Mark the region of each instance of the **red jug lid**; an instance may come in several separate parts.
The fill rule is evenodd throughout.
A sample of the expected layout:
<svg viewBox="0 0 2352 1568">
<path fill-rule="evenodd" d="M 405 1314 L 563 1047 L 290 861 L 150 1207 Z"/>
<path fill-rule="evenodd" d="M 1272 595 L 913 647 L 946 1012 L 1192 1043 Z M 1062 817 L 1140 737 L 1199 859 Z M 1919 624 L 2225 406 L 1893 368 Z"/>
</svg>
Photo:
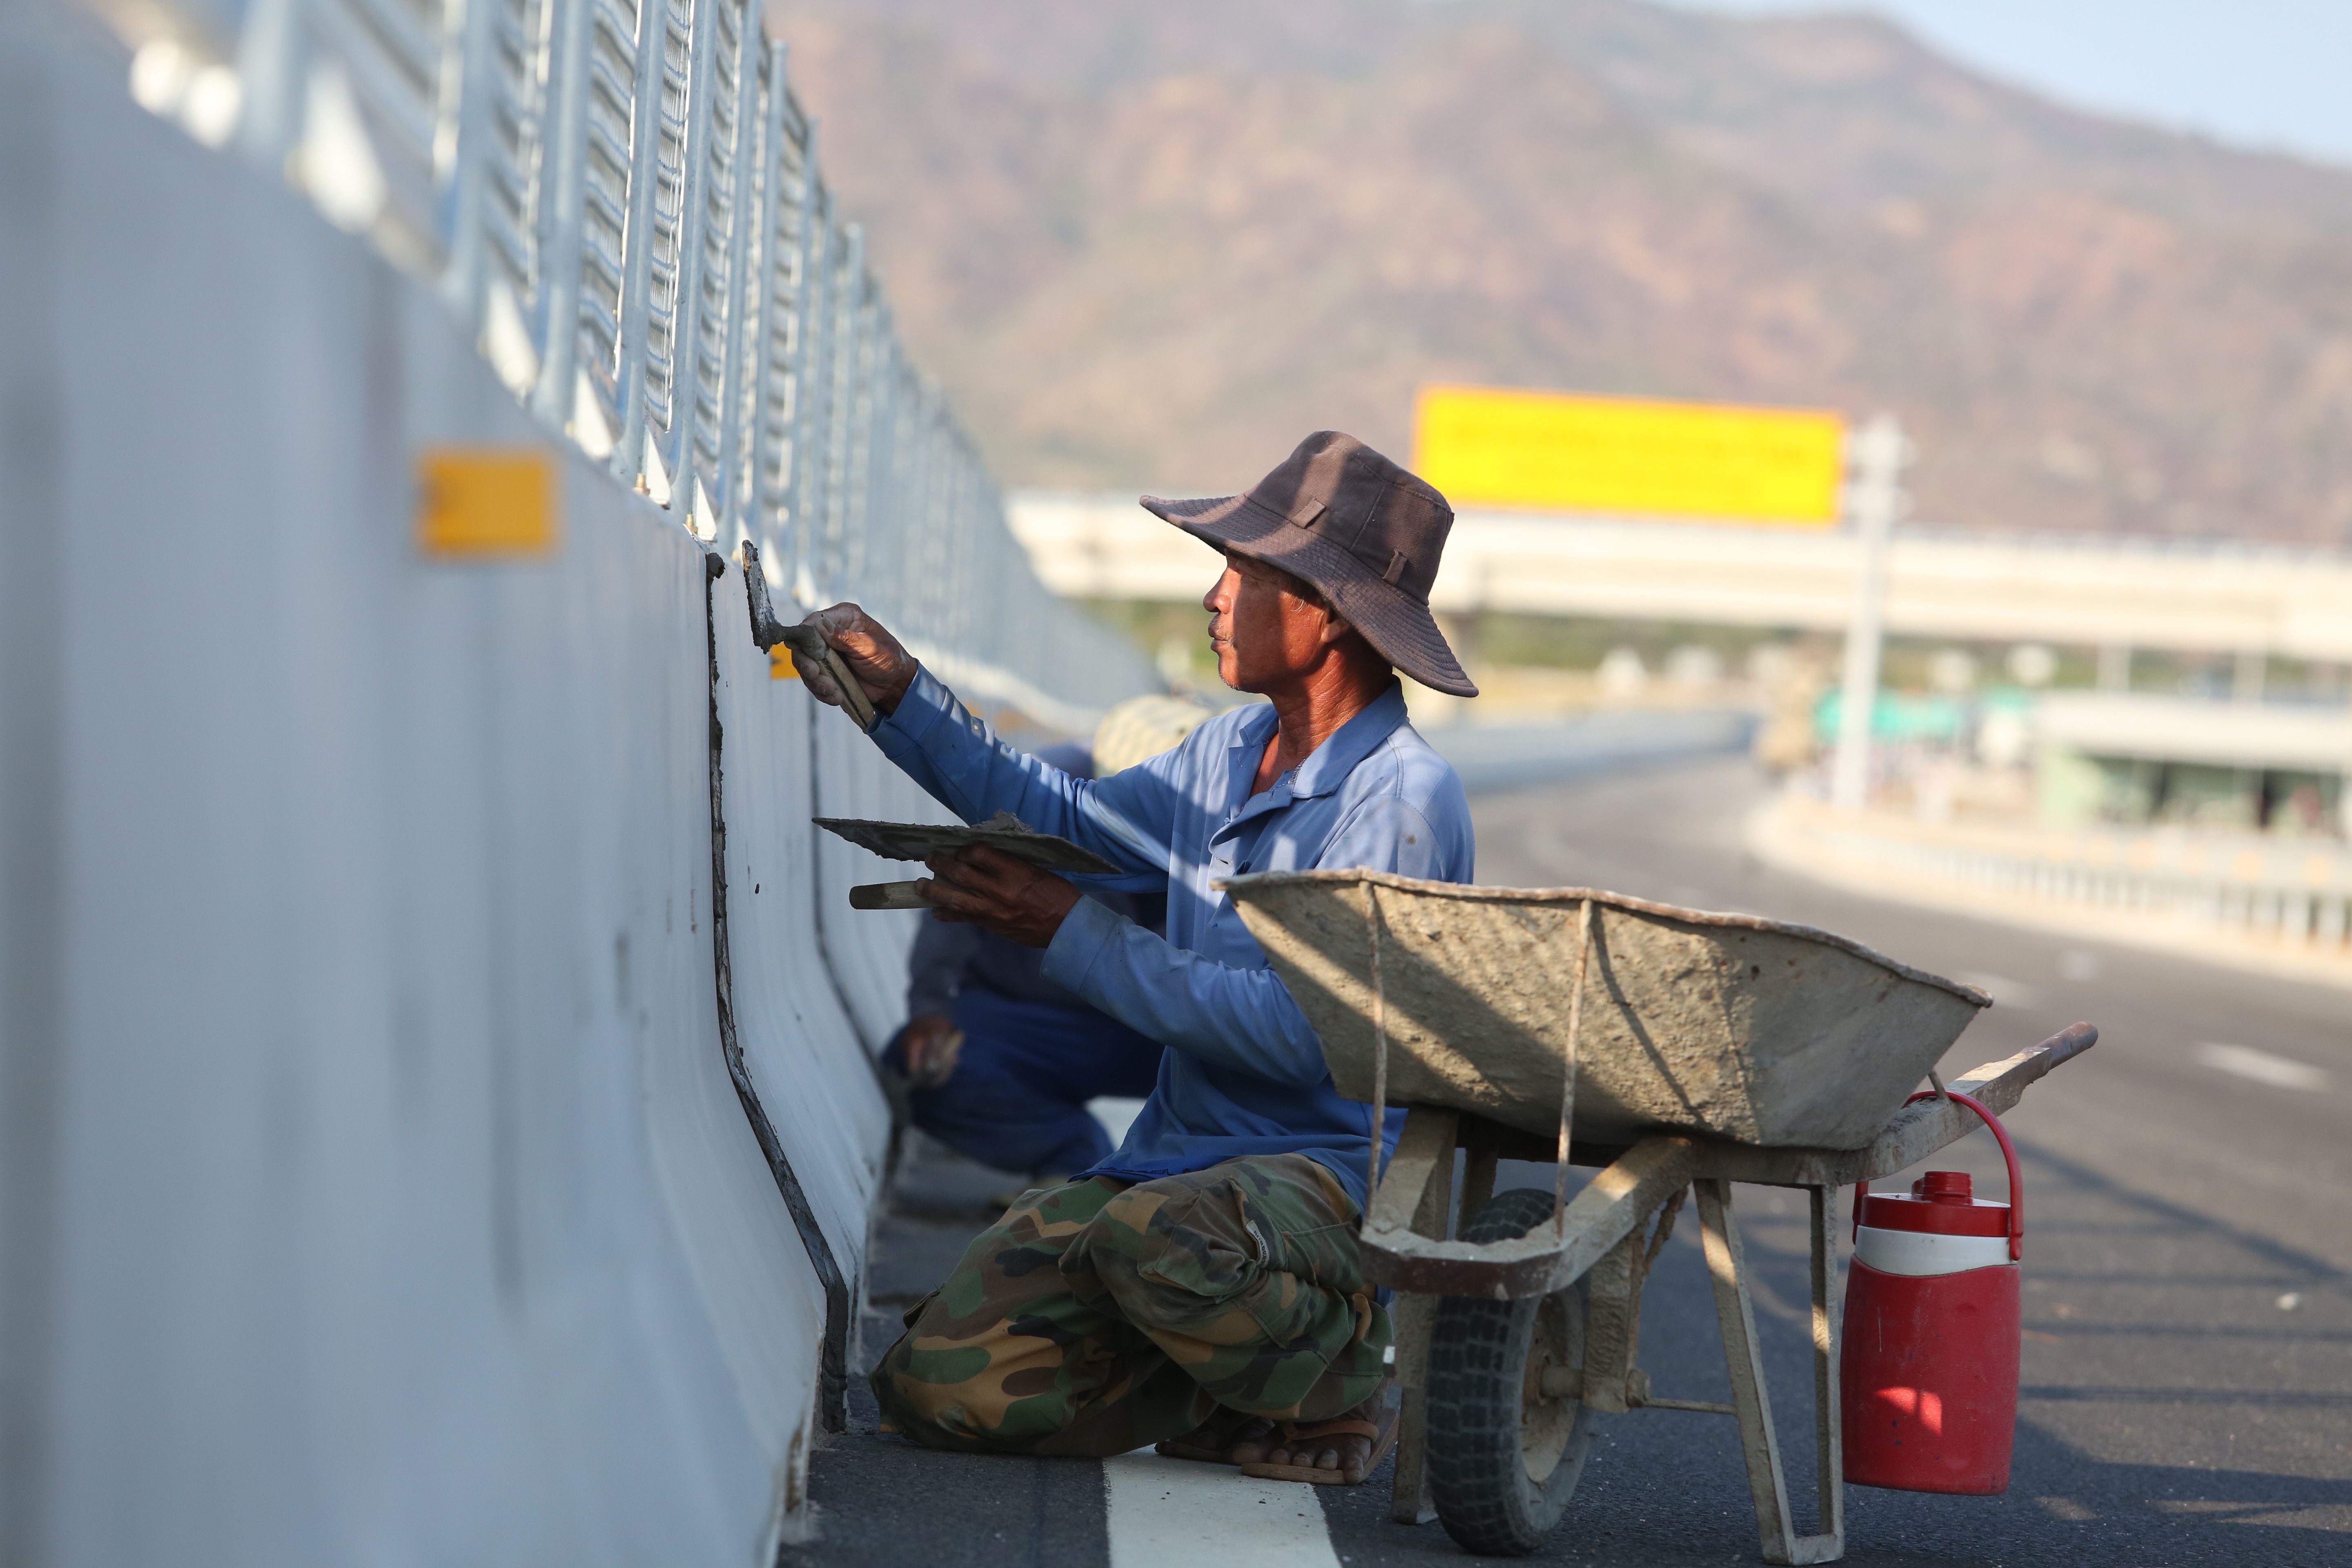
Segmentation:
<svg viewBox="0 0 2352 1568">
<path fill-rule="evenodd" d="M 1964 1172 L 1931 1172 L 1915 1181 L 1911 1194 L 1872 1193 L 1864 1201 L 1860 1224 L 1875 1228 L 1957 1236 L 2003 1237 L 2009 1234 L 2010 1213 L 2009 1205 L 1973 1198 L 1971 1178 Z"/>
</svg>

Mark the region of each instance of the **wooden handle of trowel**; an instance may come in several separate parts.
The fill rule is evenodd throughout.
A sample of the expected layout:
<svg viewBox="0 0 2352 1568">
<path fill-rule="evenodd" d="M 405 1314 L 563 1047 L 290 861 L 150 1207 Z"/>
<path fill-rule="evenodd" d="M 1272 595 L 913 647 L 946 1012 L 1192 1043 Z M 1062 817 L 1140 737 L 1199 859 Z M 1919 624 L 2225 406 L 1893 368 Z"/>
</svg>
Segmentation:
<svg viewBox="0 0 2352 1568">
<path fill-rule="evenodd" d="M 764 653 L 782 642 L 824 667 L 843 697 L 843 709 L 861 730 L 870 733 L 877 721 L 877 711 L 840 655 L 814 626 L 782 624 L 773 614 L 756 542 L 747 540 L 740 546 L 739 556 L 746 579 L 747 601 L 754 642 Z"/>
<path fill-rule="evenodd" d="M 824 650 L 824 661 L 828 671 L 844 698 L 843 710 L 861 730 L 870 733 L 877 721 L 877 711 L 840 653 L 827 645 Z"/>
<path fill-rule="evenodd" d="M 814 627 L 797 626 L 789 629 L 793 634 L 782 638 L 806 657 L 813 657 L 824 667 L 843 698 L 843 710 L 862 731 L 870 733 L 877 721 L 877 711 L 838 650 L 832 647 Z"/>
<path fill-rule="evenodd" d="M 918 883 L 913 880 L 854 886 L 849 890 L 849 901 L 853 909 L 863 910 L 929 910 L 936 907 L 918 894 Z"/>
</svg>

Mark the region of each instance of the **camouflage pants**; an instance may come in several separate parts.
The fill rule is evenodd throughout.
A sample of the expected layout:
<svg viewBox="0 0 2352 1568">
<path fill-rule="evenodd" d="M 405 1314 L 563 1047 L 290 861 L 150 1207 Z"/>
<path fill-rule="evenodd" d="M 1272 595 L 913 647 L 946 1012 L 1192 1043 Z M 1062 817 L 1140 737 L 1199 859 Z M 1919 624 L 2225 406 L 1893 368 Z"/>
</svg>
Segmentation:
<svg viewBox="0 0 2352 1568">
<path fill-rule="evenodd" d="M 1236 1158 L 1206 1170 L 1129 1185 L 1100 1178 L 1027 1193 L 971 1247 L 944 1286 L 906 1313 L 907 1330 L 871 1376 L 886 1424 L 930 1447 L 973 1451 L 1101 1457 L 1191 1431 L 1220 1405 L 1273 1418 L 1326 1419 L 1361 1403 L 1378 1388 L 1391 1340 L 1388 1317 L 1361 1278 L 1355 1229 L 1357 1206 L 1328 1170 L 1303 1155 Z"/>
</svg>

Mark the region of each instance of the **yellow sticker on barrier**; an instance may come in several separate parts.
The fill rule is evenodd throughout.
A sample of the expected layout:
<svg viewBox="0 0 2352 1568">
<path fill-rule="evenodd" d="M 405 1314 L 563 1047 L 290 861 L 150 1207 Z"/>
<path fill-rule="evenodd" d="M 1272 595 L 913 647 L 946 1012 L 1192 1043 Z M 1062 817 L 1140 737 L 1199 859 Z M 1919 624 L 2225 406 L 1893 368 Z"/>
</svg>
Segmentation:
<svg viewBox="0 0 2352 1568">
<path fill-rule="evenodd" d="M 416 458 L 417 542 L 424 554 L 439 558 L 548 555 L 557 543 L 555 463 L 548 453 L 532 447 L 446 447 L 425 448 Z"/>
<path fill-rule="evenodd" d="M 1553 393 L 1438 385 L 1422 388 L 1417 399 L 1415 470 L 1456 505 L 1599 512 L 1633 512 L 1823 528 L 1838 521 L 1843 476 L 1843 422 L 1836 413 L 1610 398 Z"/>
<path fill-rule="evenodd" d="M 800 676 L 789 647 L 780 643 L 769 650 L 772 679 L 799 679 Z"/>
</svg>

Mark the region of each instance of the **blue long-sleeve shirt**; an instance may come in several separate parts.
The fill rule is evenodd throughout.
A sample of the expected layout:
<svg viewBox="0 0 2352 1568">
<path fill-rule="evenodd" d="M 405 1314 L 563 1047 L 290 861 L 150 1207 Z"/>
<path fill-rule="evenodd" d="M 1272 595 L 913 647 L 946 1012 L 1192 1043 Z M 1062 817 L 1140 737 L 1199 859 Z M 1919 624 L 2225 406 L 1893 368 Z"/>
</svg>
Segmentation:
<svg viewBox="0 0 2352 1568">
<path fill-rule="evenodd" d="M 1091 1173 L 1143 1181 L 1253 1154 L 1305 1153 L 1329 1168 L 1360 1205 L 1364 1201 L 1371 1109 L 1338 1097 L 1312 1028 L 1214 880 L 1254 870 L 1364 868 L 1463 883 L 1473 878 L 1475 849 L 1466 796 L 1454 770 L 1407 723 L 1402 690 L 1395 684 L 1266 790 L 1253 796 L 1250 786 L 1277 721 L 1266 704 L 1236 709 L 1199 727 L 1177 748 L 1099 783 L 1075 779 L 1006 745 L 924 669 L 873 737 L 886 754 L 951 812 L 974 824 L 1008 810 L 1034 829 L 1065 837 L 1121 867 L 1125 876 L 1073 880 L 1169 892 L 1165 939 L 1090 900 L 1078 902 L 1046 949 L 1043 974 L 1168 1047 L 1155 1090 L 1121 1146 Z M 1391 1150 L 1403 1119 L 1391 1116 L 1383 1145 Z"/>
</svg>

